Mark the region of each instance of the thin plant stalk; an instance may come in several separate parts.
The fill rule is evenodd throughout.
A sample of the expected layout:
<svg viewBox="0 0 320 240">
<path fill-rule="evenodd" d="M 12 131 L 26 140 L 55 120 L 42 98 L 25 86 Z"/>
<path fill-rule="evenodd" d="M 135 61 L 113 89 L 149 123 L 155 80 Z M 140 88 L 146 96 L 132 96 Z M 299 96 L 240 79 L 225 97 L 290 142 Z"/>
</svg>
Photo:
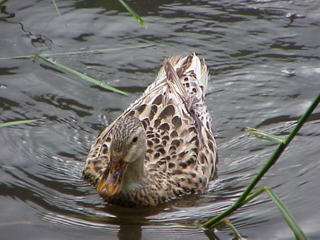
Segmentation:
<svg viewBox="0 0 320 240">
<path fill-rule="evenodd" d="M 0 2 L 0 6 L 9 1 L 10 0 L 1 0 Z"/>
<path fill-rule="evenodd" d="M 129 6 L 122 0 L 119 0 L 119 1 L 126 9 L 136 20 L 140 25 L 146 29 L 147 29 L 147 25 L 146 24 L 138 14 Z"/>
<path fill-rule="evenodd" d="M 236 228 L 230 221 L 231 220 L 226 220 L 228 219 L 220 221 L 216 224 L 216 226 L 219 225 L 225 225 L 230 228 L 233 233 L 234 233 L 234 238 L 232 239 L 236 239 L 240 240 L 243 239 L 241 235 Z"/>
<path fill-rule="evenodd" d="M 38 58 L 42 59 L 44 61 L 62 69 L 84 79 L 93 83 L 108 90 L 128 96 L 129 95 L 128 93 L 115 88 L 110 86 L 103 82 L 95 79 L 77 71 L 63 65 L 48 59 L 43 57 L 39 55 Z"/>
<path fill-rule="evenodd" d="M 66 23 L 62 18 L 62 16 L 56 3 L 55 0 L 52 0 L 52 2 L 60 19 L 62 19 L 62 21 L 63 21 L 65 26 L 68 27 Z"/>
<path fill-rule="evenodd" d="M 296 238 L 297 239 L 301 240 L 308 239 L 307 237 L 299 226 L 290 212 L 282 201 L 274 194 L 270 188 L 266 187 L 265 186 L 265 190 L 273 201 L 275 202 L 279 210 L 282 214 L 286 221 L 289 227 L 290 227 L 294 234 Z"/>
<path fill-rule="evenodd" d="M 43 57 L 53 57 L 69 55 L 78 54 L 79 54 L 100 53 L 113 51 L 118 50 L 122 50 L 138 48 L 142 48 L 151 46 L 150 44 L 146 44 L 144 45 L 132 46 L 115 48 L 101 49 L 97 49 L 78 51 L 69 52 L 55 53 L 47 53 L 39 54 Z M 35 58 L 40 55 L 32 54 L 34 55 L 28 55 L 14 56 L 4 57 L 0 57 L 0 60 L 22 59 L 24 59 Z"/>
<path fill-rule="evenodd" d="M 267 162 L 261 169 L 255 177 L 235 203 L 225 211 L 201 225 L 201 227 L 206 228 L 213 226 L 216 223 L 220 221 L 225 217 L 229 215 L 236 210 L 242 206 L 245 202 L 250 193 L 266 173 L 276 162 L 298 132 L 320 102 L 320 92 L 314 100 L 303 116 L 300 119 L 297 124 L 285 140 L 280 144 L 276 150 L 272 155 Z"/>
<path fill-rule="evenodd" d="M 244 130 L 246 131 L 258 138 L 265 140 L 281 143 L 285 140 L 285 138 L 277 136 L 274 135 L 263 131 L 258 129 L 248 127 Z"/>
<path fill-rule="evenodd" d="M 261 194 L 265 192 L 267 192 L 269 196 L 273 201 L 276 205 L 286 221 L 288 225 L 291 229 L 295 235 L 296 239 L 303 240 L 307 240 L 308 238 L 307 237 L 299 226 L 290 212 L 284 204 L 273 192 L 269 187 L 263 187 L 257 191 L 252 194 L 251 194 L 242 202 L 241 206 L 242 206 L 255 198 Z M 227 224 L 234 233 L 239 240 L 240 235 L 237 231 L 235 227 L 230 223 L 230 225 L 228 224 L 229 220 L 223 220 L 214 224 L 212 227 L 216 227 L 219 225 L 224 223 Z"/>
<path fill-rule="evenodd" d="M 43 119 L 28 119 L 26 120 L 21 120 L 13 121 L 2 123 L 0 123 L 0 128 L 3 127 L 5 127 L 15 125 L 21 124 L 30 123 L 41 120 Z"/>
<path fill-rule="evenodd" d="M 271 167 L 275 164 L 281 155 L 304 124 L 317 106 L 319 104 L 320 100 L 320 93 L 318 93 L 318 95 L 314 100 L 303 116 L 300 119 L 297 124 L 285 140 L 281 143 L 280 144 L 276 150 L 259 172 L 253 180 L 239 198 L 236 202 L 235 204 L 242 202 L 249 194 L 251 191 L 257 184 Z"/>
<path fill-rule="evenodd" d="M 58 7 L 56 4 L 55 0 L 52 0 L 52 2 L 56 10 L 58 15 L 59 15 L 60 19 L 62 17 Z"/>
</svg>

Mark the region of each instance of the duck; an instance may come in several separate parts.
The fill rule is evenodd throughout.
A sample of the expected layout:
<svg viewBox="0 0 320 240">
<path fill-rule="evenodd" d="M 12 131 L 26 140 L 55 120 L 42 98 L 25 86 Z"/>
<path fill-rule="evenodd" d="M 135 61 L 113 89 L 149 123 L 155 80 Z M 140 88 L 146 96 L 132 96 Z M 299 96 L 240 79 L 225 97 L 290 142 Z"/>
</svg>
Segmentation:
<svg viewBox="0 0 320 240">
<path fill-rule="evenodd" d="M 154 82 L 148 86 L 140 98 L 133 103 L 117 118 L 100 133 L 92 145 L 83 168 L 82 176 L 85 181 L 92 185 L 100 196 L 108 204 L 131 208 L 152 207 L 186 195 L 195 194 L 202 194 L 207 191 L 209 183 L 217 177 L 217 145 L 211 129 L 212 119 L 208 111 L 205 101 L 205 91 L 207 87 L 209 76 L 205 60 L 200 61 L 197 54 L 193 53 L 187 56 L 173 56 L 165 59 Z"/>
</svg>

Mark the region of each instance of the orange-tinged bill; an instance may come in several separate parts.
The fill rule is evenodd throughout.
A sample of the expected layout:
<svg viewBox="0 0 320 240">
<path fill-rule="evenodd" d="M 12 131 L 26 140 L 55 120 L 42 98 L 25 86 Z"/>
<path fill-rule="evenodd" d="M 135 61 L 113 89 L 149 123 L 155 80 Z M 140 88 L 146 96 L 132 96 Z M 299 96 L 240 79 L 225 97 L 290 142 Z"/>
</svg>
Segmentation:
<svg viewBox="0 0 320 240">
<path fill-rule="evenodd" d="M 124 157 L 120 157 L 120 158 L 112 160 L 113 164 L 111 164 L 109 173 L 107 177 L 106 178 L 102 178 L 98 185 L 96 189 L 98 193 L 101 197 L 105 199 L 110 197 L 114 195 L 118 192 L 121 182 L 121 181 L 126 170 L 128 164 L 127 163 L 123 158 Z"/>
</svg>

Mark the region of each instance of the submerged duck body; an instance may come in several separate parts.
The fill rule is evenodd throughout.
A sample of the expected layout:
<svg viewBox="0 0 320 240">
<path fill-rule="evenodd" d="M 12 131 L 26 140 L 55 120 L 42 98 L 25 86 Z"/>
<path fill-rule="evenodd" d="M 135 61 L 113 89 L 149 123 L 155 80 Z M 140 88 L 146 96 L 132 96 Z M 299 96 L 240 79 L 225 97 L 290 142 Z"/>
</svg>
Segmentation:
<svg viewBox="0 0 320 240">
<path fill-rule="evenodd" d="M 155 80 L 145 91 L 141 97 L 137 100 L 114 121 L 99 134 L 92 146 L 83 169 L 83 179 L 93 185 L 102 198 L 111 204 L 128 207 L 141 207 L 154 206 L 168 201 L 179 196 L 194 193 L 203 193 L 206 189 L 210 180 L 214 178 L 216 171 L 216 144 L 211 129 L 211 119 L 204 101 L 208 78 L 208 72 L 205 62 L 201 62 L 194 53 L 186 57 L 176 56 L 166 59 Z"/>
</svg>

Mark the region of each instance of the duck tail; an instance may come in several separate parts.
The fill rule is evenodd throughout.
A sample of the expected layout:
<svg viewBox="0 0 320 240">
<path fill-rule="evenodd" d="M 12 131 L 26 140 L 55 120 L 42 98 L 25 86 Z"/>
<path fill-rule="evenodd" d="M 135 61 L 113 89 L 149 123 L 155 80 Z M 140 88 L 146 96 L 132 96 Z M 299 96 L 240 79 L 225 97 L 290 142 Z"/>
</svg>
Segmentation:
<svg viewBox="0 0 320 240">
<path fill-rule="evenodd" d="M 164 67 L 164 71 L 166 75 L 167 81 L 171 82 L 177 87 L 180 96 L 183 96 L 191 105 L 193 101 L 194 102 L 204 101 L 205 92 L 207 85 L 209 77 L 207 67 L 204 60 L 201 62 L 194 52 L 188 56 L 183 58 L 179 56 L 169 58 L 165 60 Z"/>
</svg>

